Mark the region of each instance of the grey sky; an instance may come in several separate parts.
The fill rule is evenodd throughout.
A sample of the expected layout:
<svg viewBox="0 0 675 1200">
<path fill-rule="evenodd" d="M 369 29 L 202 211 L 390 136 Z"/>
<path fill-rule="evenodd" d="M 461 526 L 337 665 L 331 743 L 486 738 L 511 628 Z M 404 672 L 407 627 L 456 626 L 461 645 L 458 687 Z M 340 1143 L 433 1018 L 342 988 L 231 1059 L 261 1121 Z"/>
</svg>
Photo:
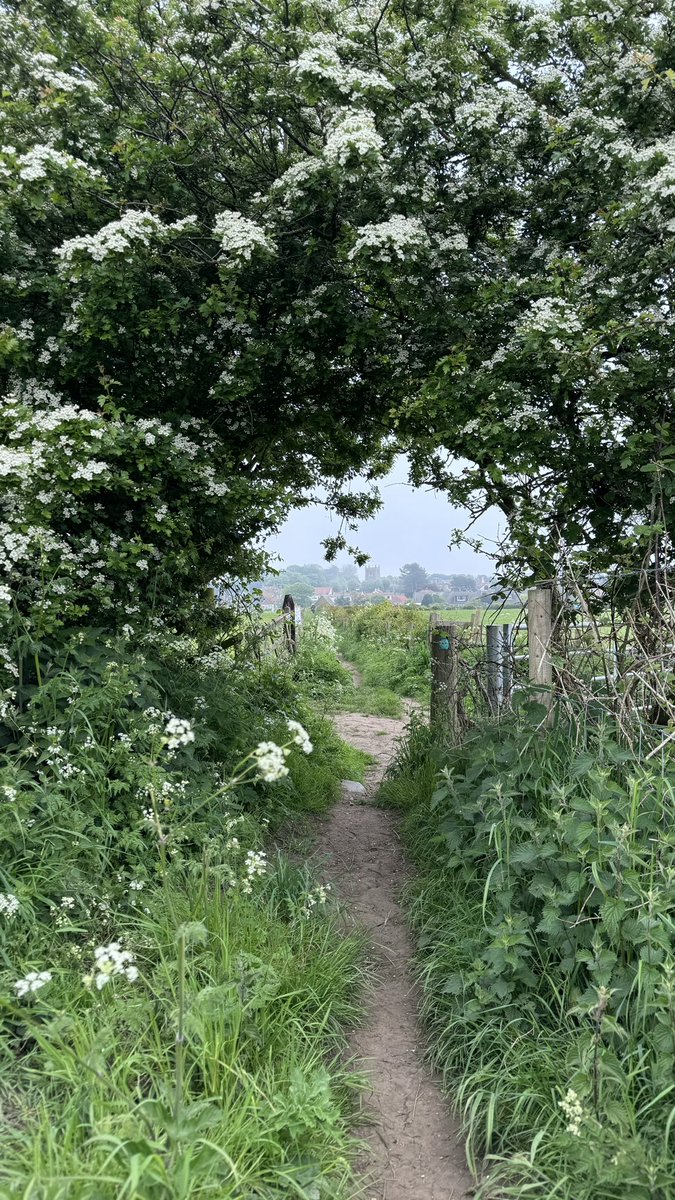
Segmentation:
<svg viewBox="0 0 675 1200">
<path fill-rule="evenodd" d="M 454 528 L 465 528 L 469 520 L 467 512 L 451 507 L 442 493 L 411 488 L 407 481 L 406 459 L 400 457 L 390 474 L 379 483 L 384 506 L 375 517 L 361 524 L 358 533 L 351 536 L 351 542 L 371 555 L 371 561 L 380 565 L 383 574 L 395 574 L 406 562 L 417 561 L 428 570 L 446 573 L 481 573 L 490 571 L 490 555 L 499 532 L 504 533 L 504 517 L 496 510 L 491 510 L 472 527 L 471 535 L 482 537 L 486 552 L 480 555 L 467 547 L 447 549 Z M 319 507 L 293 511 L 279 533 L 268 541 L 265 549 L 279 555 L 285 564 L 323 562 L 322 539 L 338 533 L 338 521 Z"/>
</svg>

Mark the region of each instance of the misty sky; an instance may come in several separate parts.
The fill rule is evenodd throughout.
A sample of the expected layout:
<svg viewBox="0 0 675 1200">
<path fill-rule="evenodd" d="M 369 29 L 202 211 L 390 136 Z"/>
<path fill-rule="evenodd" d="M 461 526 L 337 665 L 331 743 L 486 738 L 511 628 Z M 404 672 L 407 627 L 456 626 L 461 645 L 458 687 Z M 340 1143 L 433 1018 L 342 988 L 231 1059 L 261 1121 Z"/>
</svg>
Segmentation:
<svg viewBox="0 0 675 1200">
<path fill-rule="evenodd" d="M 371 555 L 371 561 L 380 565 L 383 574 L 396 574 L 404 563 L 417 561 L 431 572 L 452 573 L 481 573 L 490 571 L 490 554 L 496 537 L 505 530 L 504 517 L 496 510 L 492 510 L 473 526 L 470 535 L 482 537 L 486 553 L 478 554 L 468 547 L 447 549 L 453 529 L 467 526 L 469 518 L 465 511 L 452 508 L 443 493 L 411 488 L 407 481 L 406 459 L 400 456 L 391 473 L 379 483 L 384 506 L 376 516 L 360 525 L 358 535 L 348 535 L 348 541 Z M 293 511 L 279 533 L 267 542 L 265 549 L 280 556 L 284 564 L 323 562 L 322 539 L 338 532 L 339 520 L 317 507 Z"/>
</svg>

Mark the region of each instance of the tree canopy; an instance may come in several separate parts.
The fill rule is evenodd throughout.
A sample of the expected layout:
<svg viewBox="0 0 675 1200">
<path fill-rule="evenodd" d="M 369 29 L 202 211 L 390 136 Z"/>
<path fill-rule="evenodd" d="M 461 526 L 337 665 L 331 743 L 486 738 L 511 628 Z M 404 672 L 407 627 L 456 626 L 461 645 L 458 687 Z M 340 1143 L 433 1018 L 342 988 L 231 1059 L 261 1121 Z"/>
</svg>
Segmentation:
<svg viewBox="0 0 675 1200">
<path fill-rule="evenodd" d="M 600 567 L 664 552 L 673 521 L 672 367 L 669 352 L 675 201 L 673 21 L 665 1 L 563 0 L 556 4 L 343 3 L 236 0 L 10 0 L 0 13 L 2 73 L 0 368 L 3 375 L 4 572 L 25 613 L 42 629 L 83 617 L 127 623 L 139 612 L 183 614 L 210 577 L 259 575 L 261 538 L 320 481 L 348 525 L 374 502 L 350 489 L 357 474 L 377 480 L 398 448 L 409 451 L 415 481 L 441 486 L 456 503 L 500 505 L 510 522 L 509 562 L 541 576 L 552 571 L 561 552 L 591 553 Z M 348 527 L 328 547 L 344 546 Z"/>
</svg>

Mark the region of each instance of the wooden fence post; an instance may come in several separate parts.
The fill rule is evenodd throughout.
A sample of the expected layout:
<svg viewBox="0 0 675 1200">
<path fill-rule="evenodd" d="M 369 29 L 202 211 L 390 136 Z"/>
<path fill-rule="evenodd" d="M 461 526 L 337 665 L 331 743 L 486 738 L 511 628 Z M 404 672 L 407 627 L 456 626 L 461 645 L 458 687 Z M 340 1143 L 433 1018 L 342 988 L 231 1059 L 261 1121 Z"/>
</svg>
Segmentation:
<svg viewBox="0 0 675 1200">
<path fill-rule="evenodd" d="M 531 683 L 542 690 L 541 701 L 549 708 L 552 701 L 552 655 L 551 651 L 552 631 L 552 590 L 550 586 L 543 585 L 528 590 L 528 630 L 529 676 Z"/>
<path fill-rule="evenodd" d="M 454 739 L 456 735 L 458 721 L 457 692 L 457 657 L 456 626 L 452 624 L 437 624 L 431 628 L 431 666 L 432 670 L 430 720 L 432 725 L 446 729 Z"/>
<path fill-rule="evenodd" d="M 284 615 L 283 634 L 284 644 L 288 651 L 291 655 L 295 654 L 297 647 L 297 638 L 295 616 L 295 604 L 293 598 L 290 594 L 286 594 L 283 601 L 282 610 Z"/>
<path fill-rule="evenodd" d="M 496 625 L 486 625 L 485 629 L 486 635 L 486 666 L 488 703 L 491 714 L 497 715 L 500 711 L 502 700 L 502 651 L 500 643 L 500 631 Z"/>
</svg>

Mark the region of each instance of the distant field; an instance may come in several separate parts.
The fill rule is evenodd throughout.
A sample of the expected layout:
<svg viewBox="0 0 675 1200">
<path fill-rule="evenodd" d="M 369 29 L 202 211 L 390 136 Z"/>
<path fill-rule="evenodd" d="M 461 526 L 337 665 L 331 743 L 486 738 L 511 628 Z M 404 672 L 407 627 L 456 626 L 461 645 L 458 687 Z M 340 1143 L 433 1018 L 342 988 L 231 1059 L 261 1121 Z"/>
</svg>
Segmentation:
<svg viewBox="0 0 675 1200">
<path fill-rule="evenodd" d="M 481 625 L 504 624 L 514 624 L 520 617 L 523 610 L 515 608 L 506 608 L 502 609 L 481 609 Z M 454 609 L 434 610 L 446 621 L 451 623 L 472 622 L 474 609 L 466 608 L 456 608 Z"/>
</svg>

